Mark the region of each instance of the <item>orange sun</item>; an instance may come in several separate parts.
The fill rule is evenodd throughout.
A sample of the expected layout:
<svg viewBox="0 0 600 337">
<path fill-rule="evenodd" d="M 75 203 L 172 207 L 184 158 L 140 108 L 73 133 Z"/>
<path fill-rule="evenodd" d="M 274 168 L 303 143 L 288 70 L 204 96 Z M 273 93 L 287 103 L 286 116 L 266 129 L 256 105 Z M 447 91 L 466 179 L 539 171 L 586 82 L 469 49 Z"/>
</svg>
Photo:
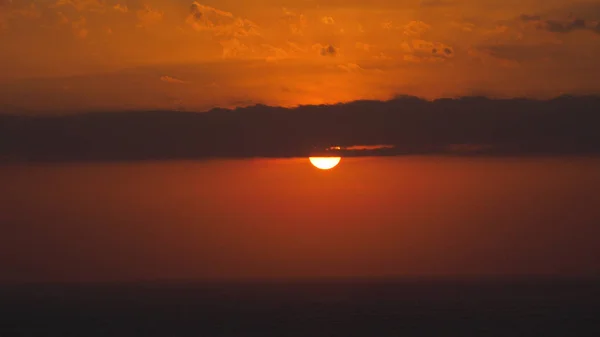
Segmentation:
<svg viewBox="0 0 600 337">
<path fill-rule="evenodd" d="M 341 157 L 309 157 L 310 162 L 317 168 L 323 170 L 328 170 L 333 168 L 338 165 L 341 160 Z"/>
</svg>

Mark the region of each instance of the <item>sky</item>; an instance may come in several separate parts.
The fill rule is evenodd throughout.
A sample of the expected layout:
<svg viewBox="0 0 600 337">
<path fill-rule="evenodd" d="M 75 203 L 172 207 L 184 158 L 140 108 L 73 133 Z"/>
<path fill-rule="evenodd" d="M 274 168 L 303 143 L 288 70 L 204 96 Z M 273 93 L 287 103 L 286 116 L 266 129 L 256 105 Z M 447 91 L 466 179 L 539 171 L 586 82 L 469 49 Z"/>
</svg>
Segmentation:
<svg viewBox="0 0 600 337">
<path fill-rule="evenodd" d="M 429 99 L 470 95 L 546 98 L 566 94 L 597 94 L 600 90 L 600 82 L 595 75 L 600 71 L 600 1 L 540 0 L 271 0 L 0 0 L 0 111 L 5 112 L 72 112 L 100 110 L 171 109 L 197 111 L 214 107 L 233 107 L 260 104 L 290 106 L 344 102 L 361 99 L 389 99 L 399 95 L 413 95 Z"/>
<path fill-rule="evenodd" d="M 600 247 L 598 243 L 600 211 L 600 160 L 596 158 L 444 158 L 431 157 L 345 158 L 331 171 L 318 170 L 310 164 L 308 158 L 244 160 L 180 161 L 85 165 L 0 165 L 0 185 L 6 193 L 0 193 L 0 284 L 14 282 L 168 280 L 264 278 L 512 275 L 599 276 Z"/>
</svg>

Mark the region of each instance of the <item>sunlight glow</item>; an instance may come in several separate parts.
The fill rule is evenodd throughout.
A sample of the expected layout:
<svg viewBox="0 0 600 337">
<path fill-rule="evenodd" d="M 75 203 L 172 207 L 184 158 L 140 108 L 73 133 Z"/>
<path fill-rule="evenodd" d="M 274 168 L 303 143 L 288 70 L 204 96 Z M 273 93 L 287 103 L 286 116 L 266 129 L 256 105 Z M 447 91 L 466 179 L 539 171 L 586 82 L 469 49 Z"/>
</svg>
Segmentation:
<svg viewBox="0 0 600 337">
<path fill-rule="evenodd" d="M 310 162 L 316 167 L 322 170 L 328 170 L 333 168 L 338 165 L 341 160 L 341 157 L 309 157 Z"/>
</svg>

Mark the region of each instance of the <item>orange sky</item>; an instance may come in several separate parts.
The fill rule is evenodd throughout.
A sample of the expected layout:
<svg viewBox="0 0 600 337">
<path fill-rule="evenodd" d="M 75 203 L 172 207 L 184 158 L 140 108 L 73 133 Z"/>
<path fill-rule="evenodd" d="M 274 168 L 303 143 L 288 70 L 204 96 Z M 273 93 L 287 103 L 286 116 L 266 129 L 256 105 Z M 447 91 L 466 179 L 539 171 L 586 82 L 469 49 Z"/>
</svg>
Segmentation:
<svg viewBox="0 0 600 337">
<path fill-rule="evenodd" d="M 204 0 L 197 2 L 185 0 L 0 0 L 0 109 L 7 111 L 78 111 L 94 109 L 175 109 L 199 110 L 219 106 L 231 107 L 259 103 L 290 106 L 301 104 L 329 103 L 359 99 L 386 99 L 402 94 L 434 98 L 444 96 L 475 95 L 547 97 L 568 93 L 597 93 L 600 89 L 596 74 L 600 72 L 600 2 L 559 0 L 343 0 Z"/>
</svg>

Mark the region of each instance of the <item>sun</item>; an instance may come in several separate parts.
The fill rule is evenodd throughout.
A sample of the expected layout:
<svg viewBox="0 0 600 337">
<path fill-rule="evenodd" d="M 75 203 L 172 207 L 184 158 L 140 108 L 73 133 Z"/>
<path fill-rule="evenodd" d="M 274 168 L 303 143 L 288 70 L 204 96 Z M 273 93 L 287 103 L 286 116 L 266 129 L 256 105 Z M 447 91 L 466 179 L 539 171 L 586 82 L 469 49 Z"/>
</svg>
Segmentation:
<svg viewBox="0 0 600 337">
<path fill-rule="evenodd" d="M 328 170 L 333 168 L 338 165 L 341 160 L 341 157 L 309 157 L 310 162 L 317 168 L 323 170 Z"/>
</svg>

